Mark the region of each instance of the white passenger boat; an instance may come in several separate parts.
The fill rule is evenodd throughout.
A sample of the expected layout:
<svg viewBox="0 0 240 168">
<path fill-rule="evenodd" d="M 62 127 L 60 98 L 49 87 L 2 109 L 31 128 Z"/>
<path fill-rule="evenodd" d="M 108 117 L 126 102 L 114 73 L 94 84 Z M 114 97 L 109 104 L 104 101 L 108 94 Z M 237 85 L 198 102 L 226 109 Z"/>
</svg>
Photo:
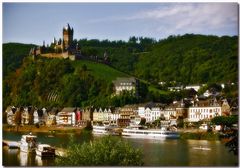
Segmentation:
<svg viewBox="0 0 240 168">
<path fill-rule="evenodd" d="M 93 126 L 93 133 L 96 134 L 108 134 L 107 126 Z"/>
<path fill-rule="evenodd" d="M 37 145 L 37 136 L 30 134 L 26 135 L 22 135 L 22 137 L 20 143 L 20 149 L 22 152 L 31 153 L 35 153 L 35 152 Z"/>
<path fill-rule="evenodd" d="M 47 144 L 39 144 L 36 150 L 36 154 L 41 157 L 55 157 L 55 148 L 54 148 Z"/>
<path fill-rule="evenodd" d="M 125 136 L 133 138 L 137 138 L 150 139 L 172 139 L 179 138 L 179 133 L 175 131 L 169 131 L 158 129 L 145 129 L 140 127 L 138 128 L 129 128 L 123 129 L 122 135 Z"/>
<path fill-rule="evenodd" d="M 116 131 L 114 130 L 118 127 L 114 126 L 108 125 L 106 127 L 106 125 L 104 126 L 93 126 L 93 134 L 100 135 L 118 135 L 120 134 Z"/>
</svg>

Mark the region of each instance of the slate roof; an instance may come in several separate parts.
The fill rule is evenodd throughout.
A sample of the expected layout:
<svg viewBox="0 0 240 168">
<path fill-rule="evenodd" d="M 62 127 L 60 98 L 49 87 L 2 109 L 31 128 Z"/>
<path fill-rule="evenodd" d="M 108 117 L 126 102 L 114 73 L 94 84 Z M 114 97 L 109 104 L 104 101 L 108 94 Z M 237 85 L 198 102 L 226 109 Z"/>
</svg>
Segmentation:
<svg viewBox="0 0 240 168">
<path fill-rule="evenodd" d="M 136 79 L 133 77 L 128 78 L 124 77 L 119 77 L 114 81 L 112 82 L 117 86 L 123 85 L 121 84 L 123 83 L 128 83 L 135 84 L 136 83 Z"/>
<path fill-rule="evenodd" d="M 62 109 L 61 112 L 75 112 L 76 110 L 76 108 L 74 107 L 66 107 Z"/>
</svg>

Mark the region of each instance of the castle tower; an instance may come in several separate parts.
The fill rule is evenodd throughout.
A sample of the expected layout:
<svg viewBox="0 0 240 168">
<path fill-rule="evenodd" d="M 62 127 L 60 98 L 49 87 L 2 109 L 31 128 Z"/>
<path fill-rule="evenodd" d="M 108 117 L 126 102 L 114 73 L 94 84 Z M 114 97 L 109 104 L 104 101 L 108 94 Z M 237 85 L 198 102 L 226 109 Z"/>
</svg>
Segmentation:
<svg viewBox="0 0 240 168">
<path fill-rule="evenodd" d="M 70 46 L 73 41 L 73 32 L 74 32 L 73 28 L 70 27 L 69 24 L 67 26 L 63 28 L 63 50 L 67 50 L 69 46 Z"/>
</svg>

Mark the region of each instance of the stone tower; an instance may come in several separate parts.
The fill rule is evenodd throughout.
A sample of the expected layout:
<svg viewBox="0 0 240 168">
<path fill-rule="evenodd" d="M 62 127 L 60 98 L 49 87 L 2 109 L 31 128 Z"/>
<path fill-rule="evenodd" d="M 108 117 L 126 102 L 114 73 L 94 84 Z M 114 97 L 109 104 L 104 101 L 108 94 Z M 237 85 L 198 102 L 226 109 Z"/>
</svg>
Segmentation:
<svg viewBox="0 0 240 168">
<path fill-rule="evenodd" d="M 67 26 L 63 28 L 63 50 L 65 50 L 66 51 L 73 41 L 73 32 L 74 32 L 73 28 L 70 27 L 69 24 Z"/>
</svg>

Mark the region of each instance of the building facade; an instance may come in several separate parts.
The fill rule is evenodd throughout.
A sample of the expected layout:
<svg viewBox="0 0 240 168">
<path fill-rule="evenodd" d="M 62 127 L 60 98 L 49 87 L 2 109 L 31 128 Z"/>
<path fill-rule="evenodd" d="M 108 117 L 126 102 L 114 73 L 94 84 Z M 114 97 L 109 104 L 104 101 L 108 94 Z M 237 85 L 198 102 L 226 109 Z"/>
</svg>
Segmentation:
<svg viewBox="0 0 240 168">
<path fill-rule="evenodd" d="M 219 103 L 215 100 L 205 101 L 200 101 L 194 102 L 193 106 L 190 106 L 188 110 L 188 116 L 187 121 L 190 122 L 197 122 L 201 120 L 210 120 L 215 117 L 217 116 L 221 116 L 222 114 L 222 109 Z"/>
<path fill-rule="evenodd" d="M 76 116 L 75 114 L 76 108 L 75 108 L 67 107 L 69 108 L 64 108 L 57 114 L 56 119 L 56 124 L 59 125 L 75 125 L 76 123 Z"/>
<path fill-rule="evenodd" d="M 118 95 L 122 93 L 124 91 L 132 92 L 133 94 L 137 94 L 138 80 L 134 79 L 136 78 L 130 77 L 132 78 L 118 78 L 114 81 L 113 81 L 115 89 L 115 94 Z"/>
</svg>

